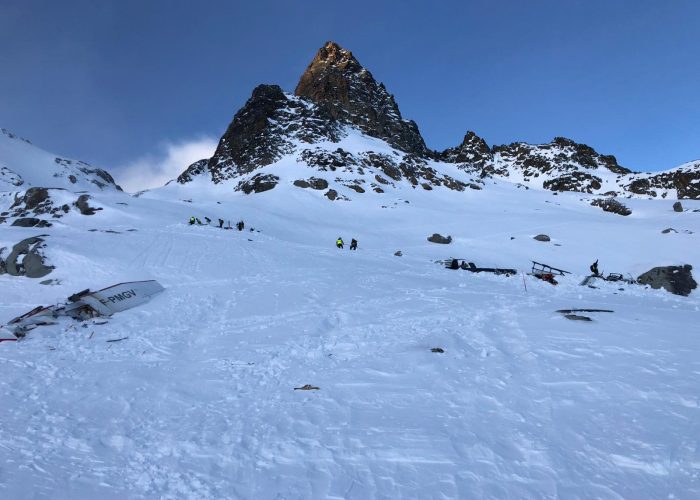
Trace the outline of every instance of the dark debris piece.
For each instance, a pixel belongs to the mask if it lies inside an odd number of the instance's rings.
[[[564,317],[570,320],[583,321],[587,321],[589,322],[593,320],[590,317],[573,314],[565,314]]]
[[[556,312],[564,314],[568,314],[578,312],[604,312],[611,313],[615,312],[613,310],[599,309],[592,309],[580,308],[578,309],[567,309],[557,310]]]

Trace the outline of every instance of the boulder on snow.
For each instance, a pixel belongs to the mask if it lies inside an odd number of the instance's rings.
[[[673,205],[673,208],[675,212],[683,212],[683,208],[681,203],[680,201],[676,201]]]
[[[333,201],[337,198],[338,194],[336,190],[333,189],[329,189],[325,194],[325,195],[329,200]]]
[[[399,250],[395,252],[394,255],[395,256],[401,257],[403,255],[401,250]]]
[[[617,200],[613,198],[601,199],[603,198],[599,198],[592,201],[590,205],[600,207],[604,211],[624,216],[631,215],[632,211],[622,203]]]
[[[663,230],[662,229],[662,234],[667,234],[672,232],[674,233],[678,233],[678,231],[673,228],[667,228]]]
[[[48,191],[48,189],[40,187],[32,187],[26,191],[21,201],[24,205],[27,210],[32,210],[36,209],[44,202],[50,198]]]
[[[261,193],[273,189],[279,181],[279,177],[271,174],[257,174],[249,179],[245,180],[239,182],[235,189],[237,191],[242,191],[246,194],[257,193]]]
[[[544,234],[540,234],[535,236],[534,235],[533,239],[543,242],[547,242],[551,241],[551,239],[548,235]]]
[[[670,266],[656,267],[640,275],[637,280],[640,284],[649,285],[655,289],[663,288],[672,293],[677,295],[688,296],[693,289],[697,288],[697,283],[693,278],[691,273],[692,269],[692,265],[684,265],[682,266]]]
[[[292,183],[296,186],[302,188],[311,188],[315,190],[323,190],[328,188],[328,183],[325,179],[314,177],[312,177],[307,180],[296,180]]]
[[[433,235],[428,237],[427,240],[434,243],[443,244],[450,244],[452,240],[451,236],[444,237],[438,233],[434,233]]]
[[[25,239],[15,245],[5,261],[0,267],[4,269],[7,273],[13,276],[26,276],[32,278],[37,278],[42,277],[50,273],[55,267],[45,264],[45,258],[40,251],[45,247],[43,237],[47,235],[42,235]]]
[[[24,217],[26,218],[19,218],[14,221],[11,225],[17,227],[51,227],[52,225],[51,223],[45,220],[40,219],[36,218]]]
[[[82,215],[94,215],[98,210],[102,210],[102,208],[96,208],[92,207],[88,204],[88,200],[92,197],[90,195],[84,194],[80,196],[74,204],[79,210]]]

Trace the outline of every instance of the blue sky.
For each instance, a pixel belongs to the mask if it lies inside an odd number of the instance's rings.
[[[636,170],[662,170],[700,157],[700,1],[595,0],[371,1],[257,1],[0,0],[0,124],[50,151],[89,162],[118,172],[165,159],[176,164],[181,147],[196,155],[211,148],[257,83],[277,83],[290,92],[319,47],[330,39],[349,49],[394,95],[405,117],[415,119],[430,148],[441,149],[458,144],[467,130],[477,131],[490,145],[522,141],[540,143],[562,135],[590,145],[600,152],[616,155],[620,164]]]

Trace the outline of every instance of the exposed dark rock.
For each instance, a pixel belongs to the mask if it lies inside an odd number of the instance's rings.
[[[327,188],[328,188],[328,183],[325,179],[313,177],[311,177],[308,181],[309,184],[312,189],[317,190],[323,190]]]
[[[333,42],[327,42],[318,52],[300,79],[295,91],[296,95],[310,100],[327,110],[334,119],[355,125],[368,135],[382,139],[398,149],[424,156],[428,151],[415,122],[403,119],[393,96],[389,94],[383,84],[376,82],[371,73],[360,64],[350,51],[345,50]]]
[[[683,208],[681,203],[682,202],[678,201],[673,204],[673,208],[675,212],[683,212]]]
[[[601,178],[592,175],[586,172],[575,171],[543,182],[543,188],[555,191],[573,191],[578,192],[593,193],[601,188]]]
[[[338,196],[338,195],[337,191],[333,189],[329,189],[325,194],[325,195],[329,200],[334,201]]]
[[[330,151],[320,148],[315,149],[306,149],[301,152],[298,161],[302,161],[311,167],[315,167],[321,171],[334,171],[337,169],[342,169],[349,172],[354,172],[356,167],[362,163],[350,153],[340,148],[334,151]]]
[[[638,174],[630,176],[631,182],[624,187],[633,193],[653,197],[658,197],[657,190],[675,190],[677,194],[677,199],[700,199],[700,161],[698,161],[673,170],[652,175],[648,174]]]
[[[678,231],[672,228],[668,228],[663,230],[662,229],[662,234],[667,234],[672,232],[674,233],[678,233]]]
[[[328,183],[325,179],[312,177],[307,180],[295,180],[293,183],[295,186],[303,188],[311,188],[315,190],[323,190],[328,188]]]
[[[58,219],[70,211],[70,206],[67,204],[58,205],[54,204],[54,197],[65,197],[69,192],[63,189],[55,188],[51,188],[31,187],[27,191],[16,194],[9,211],[4,212],[0,218],[0,224],[9,218],[16,218],[12,225],[26,227],[51,227],[50,221],[43,220],[41,216],[47,215]],[[83,195],[78,199],[83,198],[81,205],[87,206],[86,201],[90,195]]]
[[[375,175],[375,180],[381,184],[387,185],[388,183],[389,185],[389,181],[388,181],[379,175]]]
[[[401,253],[403,252],[399,250],[395,252],[394,255],[395,256],[401,257],[403,254]]]
[[[685,265],[681,266],[670,266],[656,267],[640,275],[637,280],[640,284],[649,285],[655,289],[663,288],[672,293],[677,295],[688,296],[697,286],[697,282],[692,278],[692,265]]]
[[[86,194],[82,194],[84,195],[80,195],[78,199],[74,204],[79,210],[82,215],[94,215],[98,211],[103,209],[100,207],[96,208],[90,206],[88,202],[91,198],[91,196]]]
[[[450,244],[452,240],[451,236],[444,237],[438,233],[434,233],[433,235],[428,237],[427,240],[434,243],[443,244]]]
[[[209,174],[208,164],[210,159],[204,159],[196,161],[192,164],[183,172],[177,177],[177,183],[184,184],[193,180],[194,178],[204,174]]]
[[[40,208],[40,206],[50,198],[49,194],[48,189],[39,187],[32,187],[26,191],[22,200],[24,205],[24,208],[28,210],[33,210],[35,211]],[[19,205],[16,201],[13,207]]]
[[[346,187],[355,191],[358,193],[365,193],[365,189],[360,186],[360,185],[350,183],[352,184],[346,184]]]
[[[256,169],[273,163],[286,154],[291,154],[295,149],[294,140],[309,143],[325,140],[337,142],[341,132],[340,126],[325,109],[303,100],[286,95],[278,85],[260,85],[255,88],[251,97],[236,115],[221,139],[215,153],[209,161],[208,166],[212,179],[216,183],[251,172]]]
[[[26,276],[32,278],[37,278],[42,277],[50,273],[55,267],[46,265],[42,250],[45,246],[42,236],[47,236],[42,234],[41,236],[28,238],[21,241],[15,245],[5,261],[5,269],[7,273],[13,276]]]
[[[534,235],[533,239],[543,242],[547,242],[551,241],[551,239],[548,235],[544,234],[540,234],[535,236]]]
[[[520,169],[526,181],[543,176],[550,177],[543,181],[543,188],[555,191],[574,191],[591,193],[602,188],[602,179],[590,172],[600,169],[607,170],[620,175],[626,175],[632,171],[618,165],[614,156],[598,154],[591,147],[558,136],[550,144],[533,145],[522,143],[513,143],[509,145],[494,146],[492,150],[494,157],[498,156],[498,166],[488,163],[484,168],[484,174],[505,177],[509,176],[509,169]]]
[[[279,177],[271,174],[257,174],[249,179],[240,181],[235,189],[237,191],[243,191],[245,194],[258,193],[264,192],[273,189],[279,181]]]
[[[23,227],[51,227],[52,224],[48,221],[36,218],[18,218],[11,224],[12,226]]]
[[[604,211],[624,216],[629,216],[632,212],[630,209],[620,202],[613,198],[605,199],[599,199],[592,200],[591,205],[596,206],[602,208]]]
[[[449,148],[438,155],[440,160],[450,163],[461,163],[471,167],[483,168],[492,163],[493,159],[493,154],[490,148],[486,142],[472,131],[468,131],[459,147]]]

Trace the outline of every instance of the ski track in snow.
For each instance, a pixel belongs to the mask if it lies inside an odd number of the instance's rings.
[[[521,277],[508,278],[445,270],[417,251],[400,259],[392,256],[395,244],[361,236],[358,252],[336,251],[331,245],[339,229],[326,220],[318,224],[330,246],[309,242],[306,232],[294,241],[282,238],[286,219],[260,213],[262,234],[183,225],[189,206],[160,216],[162,224],[134,222],[137,232],[114,235],[60,227],[67,250],[57,257],[62,286],[38,288],[29,281],[0,277],[10,299],[0,309],[3,321],[36,305],[27,291],[40,293],[46,303],[95,283],[156,277],[167,290],[145,306],[113,316],[106,325],[65,323],[36,330],[20,342],[0,344],[0,407],[0,496],[4,498],[138,499],[275,498],[369,499],[374,498],[700,498],[700,374],[697,291],[689,298],[611,285],[595,290],[577,286],[578,276],[563,279],[559,288],[528,278],[526,294]],[[568,224],[552,219],[540,225],[517,223],[498,231],[489,223],[471,230],[483,239],[548,230],[566,240]],[[554,311],[564,307],[602,307],[616,310],[613,314],[592,313],[593,323],[568,321]],[[490,254],[473,241],[440,252],[476,253],[484,262]],[[424,240],[433,217],[417,230]],[[318,391],[293,390],[306,384],[321,387]]]

